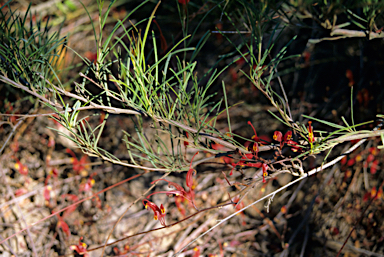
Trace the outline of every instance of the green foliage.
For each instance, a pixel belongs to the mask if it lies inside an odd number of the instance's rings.
[[[189,36],[189,11],[181,5],[177,5],[182,24],[183,37],[164,53],[160,54],[154,32],[150,28],[160,3],[156,5],[148,19],[144,19],[127,28],[123,25],[137,11],[150,1],[144,1],[137,6],[123,19],[117,21],[112,31],[107,37],[103,38],[103,32],[115,1],[110,2],[107,8],[103,13],[104,1],[98,1],[99,9],[98,29],[85,8],[91,21],[97,52],[96,62],[92,62],[81,56],[80,57],[88,66],[81,84],[75,82],[77,95],[64,90],[57,77],[55,67],[60,55],[64,50],[65,38],[60,39],[57,32],[49,33],[48,21],[43,27],[41,21],[32,24],[32,15],[28,8],[23,18],[12,11],[8,14],[1,12],[0,56],[2,60],[0,70],[9,79],[27,85],[40,95],[48,94],[60,104],[54,106],[51,102],[47,103],[59,116],[58,121],[71,132],[69,136],[64,134],[86,153],[123,165],[168,170],[186,170],[189,166],[184,162],[183,146],[185,142],[192,143],[194,148],[212,152],[210,145],[213,141],[225,143],[234,150],[238,148],[244,153],[249,152],[235,138],[243,138],[233,134],[229,117],[229,106],[224,82],[223,86],[224,98],[216,103],[209,102],[215,94],[209,94],[209,89],[230,64],[220,71],[210,69],[206,84],[202,85],[202,79],[197,76],[195,58],[209,38],[209,33],[205,33],[194,48],[190,46],[193,39],[202,20]],[[280,49],[275,49],[275,45],[285,28],[299,12],[307,13],[306,9],[317,12],[325,27],[337,21],[334,15],[341,10],[350,17],[351,22],[361,28],[372,29],[381,15],[379,11],[381,5],[377,2],[364,5],[364,17],[357,16],[353,11],[353,7],[337,3],[321,2],[314,4],[308,1],[301,4],[297,2],[262,1],[255,4],[249,0],[217,2],[217,6],[221,11],[221,18],[226,18],[232,25],[238,37],[228,37],[226,33],[222,33],[246,62],[248,70],[240,70],[254,86],[264,94],[278,111],[279,115],[273,114],[277,119],[300,135],[305,141],[308,133],[306,126],[294,121],[291,114],[288,100],[281,82],[280,87],[284,95],[279,95],[271,82],[280,76],[277,68],[281,62],[298,57],[298,55],[285,56],[289,46],[295,37]],[[125,131],[125,141],[132,164],[121,161],[98,145],[100,138],[110,113],[126,113],[135,114],[131,121],[135,124],[136,134],[132,135]],[[331,148],[342,141],[335,141],[334,135],[346,135],[355,133],[356,124],[351,126],[344,120],[346,127],[337,125],[337,130],[320,140],[307,152],[301,155],[319,153]],[[99,126],[93,127],[83,119],[77,119],[86,106],[109,112]],[[229,135],[218,132],[215,127],[217,116],[225,110],[228,117]],[[143,126],[148,116],[153,122],[154,133],[148,135]],[[95,95],[89,89],[88,84],[98,87],[100,92]],[[164,140],[164,135],[168,135],[172,151]],[[55,76],[60,86],[49,83]],[[114,36],[117,30],[124,30],[123,34],[118,37]],[[64,95],[75,98],[76,102],[63,98]],[[209,17],[214,8],[204,15],[203,20]],[[31,21],[28,26],[25,19],[29,15]],[[65,5],[72,9],[70,2],[66,0]],[[317,120],[330,127],[335,125]],[[148,49],[147,44],[153,45],[152,49]],[[246,37],[242,31],[248,31]]]
[[[65,38],[58,38],[59,32],[55,32],[51,33],[48,24],[48,20],[45,24],[35,16],[37,21],[34,23],[33,15],[30,11],[30,4],[23,17],[15,12],[9,6],[9,12],[0,11],[0,70],[1,74],[6,76],[14,81],[20,82],[36,91],[40,94],[46,94],[46,80],[52,80],[55,76],[57,79],[55,67],[59,59],[60,54],[64,51]],[[27,20],[28,15],[30,21],[28,25]],[[8,5],[4,4],[2,9]]]

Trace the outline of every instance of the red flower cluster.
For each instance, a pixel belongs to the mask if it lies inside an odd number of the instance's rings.
[[[261,140],[257,135],[256,131],[254,127],[250,121],[247,122],[252,128],[254,132],[252,138],[255,142],[246,142],[247,149],[252,153],[242,154],[239,150],[239,154],[243,157],[236,163],[231,162],[233,167],[229,175],[233,175],[233,171],[237,166],[244,167],[249,167],[262,168],[263,174],[263,183],[267,183],[265,179],[268,175],[268,171],[269,167],[267,163],[263,163],[261,158],[260,160],[258,156],[259,150],[259,145],[262,145]],[[302,152],[302,147],[296,142],[292,140],[292,131],[286,132],[284,137],[281,131],[275,131],[273,137],[274,140],[280,143],[280,150],[286,145],[290,146],[293,152]],[[308,129],[309,133],[309,141],[314,142],[313,130],[310,121],[310,125]],[[230,163],[229,161],[225,161],[226,163]]]
[[[341,160],[341,164],[344,166],[350,167],[356,164],[357,163],[362,162],[365,158],[364,164],[364,168],[370,168],[370,172],[373,176],[377,172],[380,163],[378,158],[377,157],[379,150],[375,147],[370,147],[369,149],[362,151],[352,158],[348,160],[346,156]]]
[[[68,238],[71,234],[71,232],[70,232],[68,224],[64,221],[64,217],[63,217],[58,214],[56,215],[58,219],[57,227],[62,229],[63,231],[67,236]]]
[[[95,180],[93,179],[93,175],[97,174],[96,173],[92,173],[94,174],[91,174],[87,180],[87,182],[80,184],[79,188],[79,192],[86,191],[84,192],[89,191],[91,190],[93,185],[95,184]]]
[[[251,152],[252,153],[245,154],[241,154],[241,152],[238,153],[242,155],[241,160],[236,163],[232,163],[233,168],[232,169],[229,175],[231,176],[236,166],[245,167],[245,166],[250,167],[254,167],[259,168],[263,165],[262,164],[261,162],[251,162],[258,160],[259,145],[260,139],[257,135],[256,131],[254,127],[250,121],[248,121],[248,123],[252,128],[254,132],[254,136],[252,136],[252,139],[256,142],[253,142],[252,147],[247,147]]]
[[[14,157],[15,161],[16,159],[16,164],[15,162],[14,167],[21,175],[26,176],[28,175],[28,170],[27,166],[23,165],[18,159]]]
[[[168,196],[176,195],[174,196],[182,197],[190,202],[197,210],[195,203],[195,196],[194,189],[195,187],[193,181],[193,176],[197,173],[192,167],[193,159],[198,153],[197,151],[190,162],[190,167],[187,173],[186,180],[186,184],[190,191],[187,191],[180,185],[174,182],[164,179],[158,179],[152,182],[152,184],[158,181],[162,180],[168,182],[169,187],[174,187],[174,190],[166,191],[161,191],[155,192],[147,196],[148,198],[153,195],[161,193],[165,193]],[[165,218],[165,209],[161,203],[160,207],[146,199],[143,200],[143,204],[147,209],[148,205],[153,211],[154,213],[154,219],[159,220],[162,225],[166,227]]]
[[[273,137],[274,140],[280,143],[280,147],[281,149],[284,145],[285,144],[289,142],[289,144],[292,144],[292,142],[298,144],[290,139],[292,139],[292,131],[288,131],[284,136],[284,139],[281,132],[279,131],[275,131]]]
[[[77,173],[75,174],[80,174],[85,176],[87,173],[86,168],[87,170],[87,164],[86,166],[87,160],[87,155],[83,155],[80,160],[77,159],[75,154],[68,148],[67,147],[66,152],[72,155],[71,162],[72,164],[73,162],[73,170]]]
[[[153,210],[154,214],[154,218],[155,220],[159,220],[162,225],[165,226],[166,226],[165,219],[165,215],[166,215],[164,206],[161,203],[160,208],[155,204],[146,199],[145,198],[142,202],[146,209],[149,207]]]

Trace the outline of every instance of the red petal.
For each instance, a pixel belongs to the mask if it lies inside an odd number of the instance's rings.
[[[273,137],[273,139],[279,142],[283,141],[282,140],[282,133],[279,131],[275,131]]]

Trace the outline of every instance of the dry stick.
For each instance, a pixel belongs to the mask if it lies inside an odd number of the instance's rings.
[[[193,224],[197,223],[198,220],[203,217],[203,215],[199,215],[201,216],[195,217],[197,218],[193,221],[183,226],[182,226],[178,229],[167,234],[166,234],[159,236],[156,237],[156,236],[151,239],[141,243],[135,245],[129,248],[131,250],[135,249],[141,246],[149,243],[158,239],[162,239],[167,237],[173,234],[183,231],[189,231],[188,233],[190,232],[189,227],[192,231],[193,227]],[[183,236],[179,237],[178,237],[180,242],[180,238],[181,240]]]
[[[199,136],[213,141],[224,146],[234,150],[238,149],[240,152],[245,153],[251,153],[251,152],[241,148],[228,142],[205,133],[199,132]],[[198,133],[198,130],[187,126],[178,122],[161,118],[159,117],[152,117],[156,120],[160,122],[164,122],[181,128],[187,131],[195,134]],[[278,148],[277,147],[277,146],[272,145],[269,145],[265,146],[261,146],[259,147],[259,151],[267,151]]]
[[[199,227],[195,228],[191,234],[185,239],[184,243],[186,243],[193,240],[193,238],[197,236],[200,233],[205,230],[214,219],[217,219],[218,215],[222,212],[222,209],[216,212],[204,221]]]
[[[296,198],[299,192],[304,185],[305,183],[304,179],[303,181],[300,182],[300,183],[295,190],[285,205],[286,209],[286,213],[288,213],[288,211],[293,202]],[[283,214],[280,210],[279,214],[277,214],[275,218],[280,219]]]
[[[370,40],[378,38],[384,38],[384,33],[382,32],[378,33],[372,32],[356,31],[354,30],[342,29],[337,28],[332,30],[330,34],[333,37],[326,37],[318,39],[309,39],[309,43],[315,44],[320,43],[320,42],[329,40],[329,41],[333,40],[337,40],[347,38],[357,37],[361,37],[363,38],[368,36],[369,41]]]
[[[332,30],[330,34],[331,36],[336,35],[340,35],[346,37],[367,37],[368,34],[369,39],[382,38],[384,37],[384,33],[382,32],[378,33],[372,32],[365,31],[367,32],[361,31],[357,31],[353,30],[343,29],[338,28],[333,30]]]
[[[46,82],[50,84],[53,88],[62,94],[76,99],[85,103],[89,103],[90,105],[96,109],[102,109],[110,113],[119,114],[125,113],[126,114],[135,114],[140,115],[141,113],[137,111],[118,108],[100,105],[90,101],[84,97],[68,92],[54,85],[50,82],[47,79]],[[48,89],[48,90],[53,91],[52,89]]]
[[[19,126],[21,125],[24,120],[24,118],[20,120],[19,120],[17,124],[13,126],[12,130],[8,136],[0,150],[0,154],[2,153],[9,141],[13,135],[16,131]],[[17,255],[13,249],[8,243],[9,242],[5,242],[5,244],[11,252],[13,255],[17,257]],[[31,242],[33,250],[34,250],[36,256],[35,247],[31,237],[30,238]],[[0,234],[0,238],[3,242],[4,240],[4,239]],[[12,194],[13,198],[13,200],[15,200],[15,196],[16,195]],[[5,179],[5,175],[3,171],[3,176]],[[30,232],[28,229],[28,233],[30,237]],[[9,187],[8,183],[4,183],[8,186]],[[18,204],[17,206],[20,208]],[[25,220],[24,221],[25,223]]]
[[[174,255],[172,256],[176,256],[184,250],[190,245],[194,242],[208,233],[214,229],[218,226],[245,210],[251,206],[254,205],[259,202],[270,197],[272,197],[277,193],[302,180],[316,173],[333,165],[341,160],[346,155],[350,153],[366,141],[366,139],[363,139],[354,145],[340,156],[329,162],[317,168],[313,169],[306,174],[280,188],[269,194],[263,197],[249,205],[234,213],[222,220],[211,228],[192,241],[184,247],[178,252]]]
[[[154,237],[148,240],[134,245],[129,247],[129,250],[133,250],[141,246],[146,244],[150,244],[153,241],[155,241],[163,239],[168,237],[174,234],[178,233],[182,231],[189,231],[189,227],[190,229],[194,229],[192,225],[198,221],[196,220],[192,221],[192,222],[180,227],[180,228],[167,234],[162,235],[158,236],[154,236]]]
[[[25,200],[25,199],[37,194],[45,188],[45,186],[42,187],[29,192],[9,201],[0,204],[0,209],[2,209],[2,208],[12,204],[15,203]],[[78,176],[71,177],[63,180],[60,184],[67,184],[73,182],[73,180],[79,180],[82,176],[80,175],[76,175]]]
[[[163,227],[153,229],[146,231],[141,232],[121,238],[111,243],[109,243],[105,246],[109,246],[116,244],[117,243],[133,237],[149,233],[167,228],[169,228],[185,221],[205,211],[211,210],[214,209],[218,209],[222,208],[226,206],[233,205],[232,201],[228,203],[226,203],[219,205],[202,209],[192,214],[181,220]],[[104,246],[103,244],[102,246],[100,246],[90,249],[87,250],[88,252],[98,250],[98,249],[102,249]],[[1,241],[0,243],[1,245]]]
[[[354,246],[350,244],[345,245],[350,249],[349,250],[362,254],[358,256],[367,256],[374,257],[372,256],[379,257],[384,257],[384,255],[376,252],[374,252],[360,248]],[[342,244],[341,242],[334,240],[327,240],[325,244],[326,247],[331,248],[336,250],[340,248]],[[324,242],[324,238],[320,238],[316,236],[312,237],[318,241]],[[352,254],[351,255],[352,257]]]
[[[113,188],[131,180],[141,176],[148,172],[144,172],[142,173],[141,173],[126,179],[113,185],[106,188],[90,196],[76,202],[56,212],[55,212],[48,216],[36,222],[31,224],[27,227],[2,240],[0,241],[0,245],[2,244],[13,237],[23,232],[37,224],[38,224],[72,207],[92,198],[97,195],[107,191]]]
[[[38,256],[36,248],[33,240],[32,235],[29,228],[27,228],[27,233],[30,240],[30,242],[34,256]],[[2,174],[4,178],[5,183],[7,188],[8,193],[10,193],[12,197],[12,199],[14,199],[16,198],[14,193],[12,189],[7,181],[5,171],[4,173],[4,169],[2,169]],[[17,209],[21,217],[21,220],[23,220],[19,223],[24,223],[25,226],[27,226],[27,224],[23,213],[18,202],[16,202]]]
[[[14,257],[18,257],[18,256],[11,246],[8,244],[8,242],[3,243],[6,245],[4,246],[7,246],[10,251],[13,255]],[[4,239],[1,235],[0,233],[0,240],[3,240]]]
[[[54,103],[49,100],[46,98],[31,90],[27,87],[20,84],[16,82],[11,80],[8,78],[1,75],[0,76],[0,81],[2,81],[7,84],[9,84],[24,90],[25,91],[38,98],[44,102],[46,102],[52,105],[52,106],[61,107],[62,109],[62,106]]]
[[[300,255],[300,257],[304,257],[305,249],[308,241],[309,233],[309,227],[307,222],[306,224],[306,230],[303,244],[302,249]]]
[[[119,218],[115,223],[112,229],[108,235],[108,236],[103,247],[101,257],[103,257],[108,241],[110,238],[113,232],[117,225],[121,220],[129,209],[140,200],[144,198],[143,197],[145,198],[145,195],[155,187],[160,180],[159,180],[153,184],[148,190],[141,195],[142,196],[138,198],[133,202],[132,202],[130,206],[127,207],[125,211],[121,214]],[[160,178],[163,179],[169,175],[171,173],[166,173]]]
[[[17,129],[22,123],[24,119],[24,118],[20,120],[19,120],[17,124],[13,126],[12,130],[8,136],[0,150],[0,154],[2,154],[2,153],[5,148],[5,147],[8,143],[8,142],[16,131]]]
[[[200,213],[202,214],[198,216],[189,224],[192,224],[185,227],[184,225],[185,229],[181,235],[179,235],[177,240],[173,247],[173,251],[179,251],[177,250],[182,247],[179,247],[184,244],[185,240],[190,233],[194,228],[192,225],[193,224],[200,220],[200,218],[204,217],[203,213]]]
[[[251,207],[262,217],[267,224],[267,226],[269,226],[273,231],[276,235],[281,242],[281,236],[279,232],[277,230],[270,218],[265,216],[256,206],[252,205]],[[246,205],[245,201],[244,199],[244,202]]]

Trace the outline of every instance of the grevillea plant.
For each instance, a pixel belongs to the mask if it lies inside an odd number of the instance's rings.
[[[37,229],[30,229],[53,217],[53,226],[43,226],[55,231],[46,238],[66,241],[61,244],[55,241],[55,247],[66,247],[60,252],[88,256],[89,252],[102,248],[101,257],[113,252],[125,256],[177,255],[185,250],[192,256],[210,255],[213,248],[209,245],[214,239],[221,257],[228,255],[245,240],[258,238],[268,228],[280,240],[275,250],[283,252],[285,257],[293,242],[283,236],[287,230],[288,219],[293,215],[289,208],[297,194],[287,190],[285,196],[292,194],[283,207],[278,206],[276,219],[271,219],[255,206],[265,199],[268,212],[274,198],[278,193],[316,173],[323,172],[340,161],[345,173],[340,188],[352,179],[352,165],[361,164],[366,187],[363,202],[378,200],[383,195],[382,184],[370,185],[368,177],[378,175],[383,163],[376,152],[384,146],[375,147],[352,157],[349,155],[369,138],[379,138],[384,144],[384,133],[379,124],[367,129],[356,130],[372,122],[354,124],[352,91],[350,124],[343,117],[341,124],[305,115],[298,109],[291,112],[290,99],[286,93],[278,70],[283,62],[293,59],[298,64],[301,57],[297,55],[287,56],[288,50],[296,36],[284,44],[281,36],[285,22],[312,18],[320,26],[328,29],[327,35],[382,37],[382,28],[375,23],[382,11],[375,3],[360,11],[367,16],[363,18],[354,13],[355,8],[330,4],[326,1],[308,5],[306,1],[275,2],[265,1],[158,1],[154,7],[149,5],[155,1],[144,0],[126,14],[123,6],[113,7],[120,1],[113,1],[107,6],[104,1],[96,1],[98,13],[90,15],[90,27],[94,34],[94,50],[81,58],[85,67],[73,81],[61,81],[56,64],[63,58],[63,49],[71,49],[71,43],[55,34],[48,34],[49,26],[40,22],[34,25],[32,15],[29,23],[11,8],[8,2],[0,7],[0,82],[36,100],[35,109],[41,101],[45,113],[61,126],[50,129],[63,137],[83,154],[79,160],[69,147],[60,155],[51,154],[59,144],[50,134],[46,145],[49,149],[45,170],[34,171],[35,183],[42,185],[31,190],[27,186],[35,184],[24,183],[25,188],[14,191],[17,197],[35,193],[37,200],[50,214],[33,223],[22,222],[10,228],[23,228],[1,239],[0,244],[11,249],[13,245],[24,250],[32,248],[36,257],[40,255],[33,244]],[[259,119],[254,113],[243,116],[230,113],[240,105],[231,99],[238,91],[245,92],[255,102],[261,97],[267,99],[275,125],[264,130],[271,139],[265,139],[260,131]],[[114,231],[130,209],[135,203],[145,207],[163,227],[139,231],[129,228]],[[211,67],[201,68],[196,60],[213,33],[217,40],[239,43]],[[110,200],[109,190],[119,186],[136,197],[118,218],[109,214],[108,202],[120,202],[118,198]],[[162,252],[162,236],[137,237],[181,224],[177,229],[186,231],[174,246],[165,247],[168,253]],[[21,146],[16,139],[12,151],[14,164],[3,169],[5,173],[10,169],[29,181],[32,172],[25,161],[16,155]],[[197,247],[194,242],[237,214],[243,213],[238,235],[223,235],[235,231],[232,227],[210,235],[211,241],[199,240]],[[162,13],[170,13],[171,22],[175,23],[171,12],[176,12],[180,19],[177,36],[166,34],[161,17]],[[60,168],[61,183],[57,175],[39,177],[35,174],[49,174],[50,163],[71,154],[70,164]],[[103,230],[104,234],[96,239],[82,228],[94,227],[100,219],[105,225],[114,222],[114,226]],[[0,153],[26,117],[36,118],[32,111],[18,120],[13,117],[7,123],[11,128],[10,136],[1,148]],[[146,190],[134,195],[123,184],[141,177]],[[244,80],[249,88],[237,85],[229,87],[222,78],[222,91],[218,82],[228,69],[233,82]],[[174,197],[175,207],[171,201],[158,204],[152,198],[159,193]],[[28,232],[28,243],[18,245],[19,236],[11,245],[6,242],[24,231]],[[253,216],[248,225],[245,221],[246,209],[251,207],[262,219],[257,220]],[[88,175],[88,155],[102,176]],[[347,88],[356,85],[352,70],[348,69],[346,75]],[[125,167],[123,180],[117,169],[98,168],[106,164]],[[368,105],[369,93],[361,91],[356,102]],[[58,3],[64,14],[73,8],[70,0]],[[355,144],[339,154],[332,151],[345,142]],[[71,214],[81,210],[86,214],[81,221],[74,223]],[[89,249],[80,233],[87,233],[86,241],[93,239],[99,246]],[[339,24],[336,18],[339,12],[351,18],[351,22]],[[202,23],[208,28],[217,27],[215,32],[198,33]],[[145,13],[148,4],[152,11],[140,21],[134,12]],[[13,105],[6,104],[4,116],[14,113]],[[344,31],[351,23],[365,31]],[[310,54],[303,54],[303,67],[311,63]],[[292,176],[281,185],[278,179],[284,173]],[[176,208],[183,215],[183,219],[173,222]],[[168,183],[169,190],[151,191],[164,184]],[[112,133],[108,129],[114,124],[111,115],[118,120]],[[253,247],[259,251],[265,247],[256,241]],[[221,61],[227,62],[224,69],[216,70]],[[253,229],[259,222],[263,227],[257,228],[257,238]],[[337,228],[331,227],[333,235],[340,234]],[[108,130],[112,134],[113,140],[106,140]],[[124,248],[115,244],[127,239],[125,243]],[[230,26],[236,26],[235,31],[224,31]],[[188,202],[190,208],[183,208],[182,202]],[[150,225],[145,218],[143,229]],[[2,201],[2,210],[9,208]],[[183,183],[174,182],[182,176]],[[110,146],[111,142],[119,142],[117,146]],[[154,180],[154,174],[164,176]],[[105,178],[105,184],[95,180]],[[11,203],[22,203],[19,198]],[[324,12],[315,19],[315,13]],[[107,246],[115,247],[105,252]],[[316,198],[307,206],[313,206]],[[258,198],[247,198],[250,194]],[[229,34],[235,34],[234,40]]]

